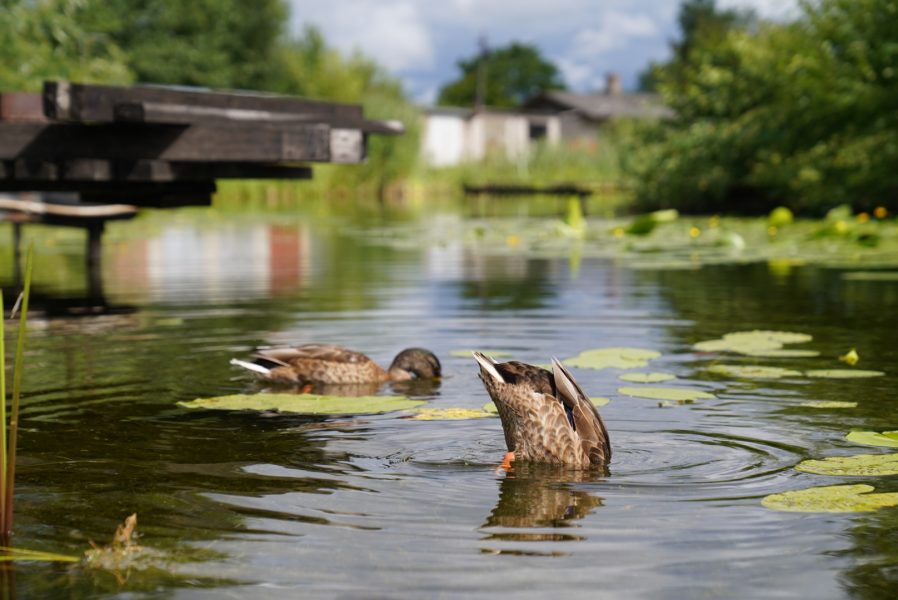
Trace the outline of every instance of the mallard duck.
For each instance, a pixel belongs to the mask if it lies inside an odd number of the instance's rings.
[[[583,467],[595,464],[607,464],[611,457],[611,448],[607,430],[596,408],[574,380],[571,374],[557,359],[552,358],[552,372],[543,368],[515,361],[500,363],[481,353],[475,351],[474,356],[480,367],[480,377],[498,410],[508,450],[503,465],[507,468],[514,459]]]
[[[365,355],[338,345],[318,344],[308,344],[295,347],[264,349],[255,352],[253,363],[233,358],[231,364],[245,368],[270,381],[289,384],[355,384],[437,378],[441,375],[441,364],[432,352],[419,348],[409,348],[400,352],[386,370]]]

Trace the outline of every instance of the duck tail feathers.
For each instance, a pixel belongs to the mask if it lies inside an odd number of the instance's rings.
[[[480,366],[482,371],[487,373],[498,383],[505,383],[504,379],[495,366],[496,361],[484,354],[479,352],[473,352],[473,356]]]
[[[230,364],[238,366],[254,372],[260,375],[265,376],[269,376],[271,372],[271,369],[264,366],[258,364],[245,361],[234,358],[230,360]]]

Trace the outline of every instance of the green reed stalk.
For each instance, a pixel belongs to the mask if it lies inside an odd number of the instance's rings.
[[[12,532],[13,514],[13,501],[17,445],[17,435],[22,375],[24,370],[24,350],[33,263],[33,242],[29,247],[26,260],[22,302],[20,309],[20,314],[13,377],[12,399],[10,410],[7,458],[5,485],[3,528],[0,535],[8,539]]]
[[[5,311],[2,294],[0,292],[0,532],[8,531],[5,525],[5,513],[7,460],[6,402],[6,373],[5,350]]]

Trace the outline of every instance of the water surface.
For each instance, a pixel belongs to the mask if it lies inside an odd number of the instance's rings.
[[[805,458],[885,451],[849,444],[842,436],[853,429],[898,429],[894,387],[898,323],[898,282],[842,280],[839,270],[806,266],[772,269],[764,262],[694,270],[632,269],[625,261],[597,258],[534,258],[513,251],[497,253],[444,237],[420,234],[496,224],[457,207],[354,215],[313,209],[273,215],[207,210],[156,213],[110,227],[100,288],[89,283],[77,234],[33,226],[38,258],[20,446],[15,545],[80,554],[93,541],[105,544],[122,518],[137,511],[142,544],[166,556],[155,568],[118,573],[44,564],[18,564],[9,585],[24,597],[126,595],[136,592],[183,597],[434,597],[745,598],[893,598],[898,585],[897,509],[861,514],[801,514],[773,512],[760,506],[764,495],[818,485],[867,482],[881,491],[898,491],[898,478],[835,478],[797,472],[792,467]],[[427,346],[439,355],[446,373],[440,385],[380,390],[407,394],[434,407],[480,407],[488,400],[471,359],[449,355],[454,349],[497,348],[533,364],[603,346],[637,346],[662,352],[648,370],[677,374],[677,384],[711,392],[717,398],[671,407],[618,394],[620,370],[573,370],[588,394],[612,399],[602,410],[612,436],[614,455],[608,474],[520,466],[508,474],[495,471],[505,450],[499,420],[415,421],[401,413],[331,417],[186,410],[177,401],[261,389],[227,362],[257,346],[309,342],[345,343],[386,365],[404,346]],[[809,332],[820,358],[751,360],[696,353],[691,344],[730,332],[757,328]],[[888,372],[878,379],[742,381],[707,374],[710,363],[774,365],[800,369],[840,368],[836,356],[856,346],[864,367]],[[9,299],[14,285],[8,232],[2,232],[0,280]],[[855,400],[856,409],[813,409],[800,406],[807,400]]]

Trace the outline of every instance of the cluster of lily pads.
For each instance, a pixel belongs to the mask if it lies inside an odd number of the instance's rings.
[[[876,490],[870,485],[839,485],[835,486],[821,486],[769,495],[762,500],[762,505],[772,509],[796,512],[866,512],[889,506],[898,506],[898,493],[870,493]],[[797,344],[811,341],[811,336],[799,333],[772,331],[752,331],[727,334],[719,339],[700,342],[692,346],[699,352],[726,352],[755,357],[782,357],[797,358],[819,356],[818,352],[811,350],[782,348],[787,344]],[[803,461],[795,467],[797,471],[834,476],[872,476],[898,474],[898,454],[866,454]],[[749,379],[773,379],[787,377],[801,377],[842,379],[884,376],[884,372],[859,369],[818,369],[801,371],[769,366],[716,364],[706,368],[709,372],[726,376]],[[856,443],[880,446],[898,447],[898,432],[851,432],[845,438]],[[832,402],[810,401],[802,405],[817,408],[852,408],[858,405],[854,402]],[[838,358],[851,367],[860,359],[855,349]]]

